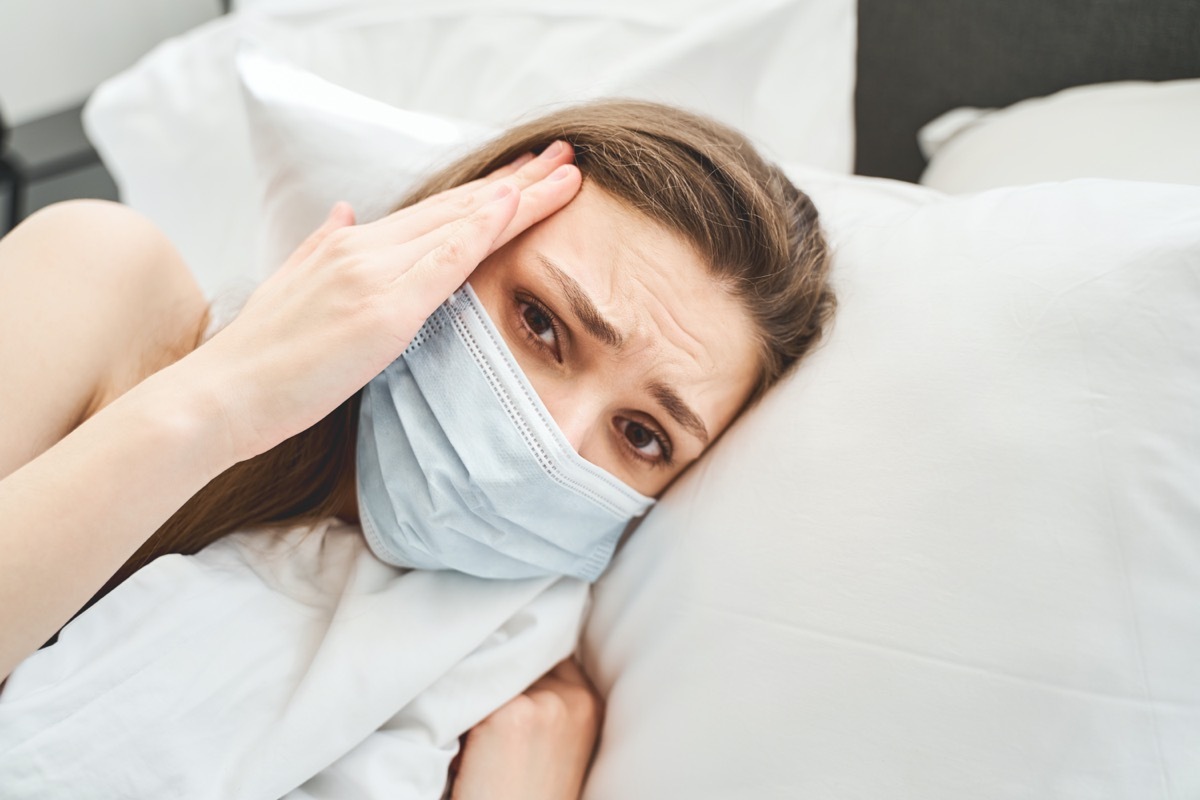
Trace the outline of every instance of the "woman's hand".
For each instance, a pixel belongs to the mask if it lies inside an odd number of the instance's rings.
[[[522,694],[497,710],[468,733],[452,789],[452,800],[578,800],[600,730],[603,707],[599,696],[573,659],[565,659]]]
[[[235,321],[175,366],[195,390],[209,393],[228,436],[229,455],[236,461],[254,456],[319,421],[398,357],[427,317],[463,282],[486,256],[524,230],[567,204],[582,182],[569,145],[557,141],[536,159],[526,156],[484,178],[440,194],[369,224],[354,225],[353,212],[344,204],[336,205],[329,218],[288,260],[255,291]]]

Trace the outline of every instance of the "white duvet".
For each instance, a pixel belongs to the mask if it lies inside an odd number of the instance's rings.
[[[573,649],[588,595],[587,585],[571,579],[488,581],[449,572],[404,571],[385,565],[370,555],[357,528],[332,520],[275,534],[239,532],[192,556],[161,556],[64,628],[58,642],[22,662],[0,694],[0,786],[5,799],[178,797],[262,800],[269,798],[439,798],[461,734],[539,677]]]

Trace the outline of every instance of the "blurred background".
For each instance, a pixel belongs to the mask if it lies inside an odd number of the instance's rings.
[[[161,41],[223,14],[229,0],[106,0],[102,3],[73,0],[4,0],[0,5],[0,145],[0,236],[18,220],[46,204],[73,197],[117,198],[116,187],[83,134],[79,113],[86,98],[100,82],[130,66]]]

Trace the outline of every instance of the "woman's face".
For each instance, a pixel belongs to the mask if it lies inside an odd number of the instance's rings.
[[[569,205],[499,249],[476,269],[470,282],[536,391],[578,453],[647,495],[657,495],[725,429],[745,400],[755,377],[757,356],[751,320],[738,303],[709,277],[708,270],[684,239],[632,210],[587,182]]]

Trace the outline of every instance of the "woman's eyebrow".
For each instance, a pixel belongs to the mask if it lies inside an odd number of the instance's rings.
[[[625,338],[612,323],[605,319],[579,283],[547,257],[539,252],[534,255],[545,269],[559,284],[570,305],[573,312],[587,332],[602,343],[614,349],[619,349],[623,346]]]
[[[704,422],[694,410],[684,402],[680,396],[669,385],[659,382],[651,382],[648,387],[650,392],[658,402],[681,426],[699,439],[703,445],[707,445],[710,437]]]
[[[549,274],[560,286],[574,314],[588,333],[601,342],[615,349],[620,349],[625,340],[624,336],[602,315],[580,284],[545,255],[535,251],[535,257]],[[709,434],[703,420],[679,395],[672,387],[660,382],[652,382],[647,388],[662,408],[683,428],[694,435],[706,446],[709,441]]]

